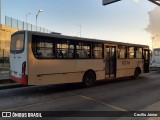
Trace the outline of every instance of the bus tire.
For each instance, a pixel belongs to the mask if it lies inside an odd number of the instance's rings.
[[[94,85],[96,80],[96,78],[94,72],[90,71],[89,71],[85,73],[83,79],[83,85],[86,87],[90,87]]]
[[[134,72],[134,76],[132,77],[136,80],[139,79],[140,72],[139,69],[136,68]]]

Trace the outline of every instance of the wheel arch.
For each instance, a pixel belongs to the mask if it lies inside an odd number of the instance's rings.
[[[135,70],[136,72],[136,69],[139,73],[140,75],[142,72],[140,67],[136,67]]]
[[[89,69],[86,71],[85,72],[83,76],[83,80],[82,78],[83,81],[85,76],[88,72],[92,72],[94,74],[95,78],[96,81],[97,76],[96,78],[96,73],[93,69]]]

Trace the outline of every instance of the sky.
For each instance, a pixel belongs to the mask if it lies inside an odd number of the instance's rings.
[[[3,14],[2,22],[5,15],[22,21],[26,21],[26,13],[32,13],[27,17],[27,21],[32,24],[36,24],[36,15],[39,9],[43,10],[43,12],[39,14],[38,19],[38,26],[40,26],[53,31],[61,33],[64,35],[75,36],[80,36],[80,27],[77,25],[81,25],[81,37],[101,39],[104,40],[110,40],[115,41],[132,43],[150,45],[151,47],[153,34],[147,30],[146,30],[150,23],[149,12],[153,10],[157,6],[147,0],[139,0],[138,3],[133,0],[122,0],[113,4],[105,6],[102,5],[102,0],[2,0],[2,16]],[[159,40],[159,37],[155,38]]]

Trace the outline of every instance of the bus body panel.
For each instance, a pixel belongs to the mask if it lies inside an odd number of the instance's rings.
[[[151,60],[150,67],[156,68],[160,68],[160,48],[155,48],[154,50],[153,48],[153,52],[152,55],[153,53]]]
[[[36,60],[33,54],[32,49],[32,43],[31,45],[32,41],[32,32],[28,32],[28,54],[27,52],[28,56],[28,85],[35,85],[31,83],[34,83],[32,82],[36,80]]]
[[[62,59],[54,58],[50,59],[46,58],[36,58],[34,53],[33,50],[32,40],[35,35],[44,37],[43,36],[47,37],[54,38],[55,36],[50,34],[46,34],[37,32],[26,31],[25,34],[25,42],[24,51],[21,53],[15,54],[11,53],[10,55],[11,71],[11,78],[16,81],[23,84],[34,85],[47,85],[52,84],[71,83],[82,82],[83,80],[84,75],[86,71],[90,70],[94,71],[94,72],[96,76],[96,80],[101,80],[113,78],[125,77],[129,76],[133,76],[136,68],[140,68],[142,74],[143,72],[144,74],[144,61],[143,57],[139,59],[133,58],[135,59],[118,59],[118,46],[121,45],[128,45],[132,46],[134,44],[126,44],[124,43],[122,44],[114,42],[106,43],[101,42],[104,46],[103,55],[104,55],[103,59],[81,59],[77,58],[69,59]],[[109,77],[106,77],[106,62],[108,62],[112,63],[113,59],[107,60],[104,52],[108,52],[104,49],[109,49],[110,47],[111,51],[110,52],[115,53],[111,50],[116,50],[115,63],[116,67],[115,68],[116,72],[114,76],[113,76],[111,72],[110,73]],[[61,36],[57,36],[55,37],[61,39],[72,39],[76,40],[78,38],[63,36],[59,35]],[[24,76],[22,67],[23,63],[26,63],[25,74]],[[139,47],[145,47],[149,48],[147,46],[143,46],[137,45]],[[93,42],[94,44],[94,39],[93,41],[89,39],[88,40],[89,42]],[[82,38],[82,42],[86,40]],[[96,44],[98,40],[95,40]],[[81,38],[78,40],[81,41]],[[105,47],[105,45],[107,46],[109,47]],[[108,70],[111,71],[112,69]]]
[[[129,76],[133,76],[134,74],[135,68],[140,68],[141,69],[141,73],[143,73],[143,66],[144,62],[143,59],[118,59],[117,62],[117,77],[124,77],[125,75],[125,77]]]
[[[30,80],[33,82],[28,84],[45,85],[50,84],[67,83],[71,83],[82,82],[83,77],[84,73],[88,70],[92,70],[95,71],[96,75],[96,77],[99,81],[99,79],[104,79],[105,74],[104,73],[104,65],[103,60],[92,60],[94,61],[86,60],[39,60],[35,59],[36,63],[35,67],[36,71],[35,78],[34,80]]]
[[[13,46],[14,47],[15,47],[15,50],[13,50],[10,54],[10,78],[14,80],[23,84],[27,84],[26,85],[28,84],[27,78],[28,80],[28,69],[27,64],[28,66],[27,62],[28,64],[27,57],[27,53],[28,49],[27,44],[28,46],[27,41],[27,35],[24,34],[27,32],[24,32],[20,33],[24,35],[24,39],[21,41],[20,39],[23,37],[17,37],[17,35],[16,34],[11,37],[15,37],[14,41],[16,42],[13,42],[12,40],[11,45],[11,50]],[[23,48],[24,47],[22,51],[19,52],[19,50],[16,50],[17,49],[19,49],[18,46],[19,48],[21,44],[23,44]],[[22,42],[24,43],[21,43]]]
[[[96,77],[97,80],[101,80],[105,78],[105,74],[104,69],[105,66],[104,61],[103,59],[92,59],[94,60],[86,59],[65,59],[67,60],[61,59],[36,59],[34,55],[33,56],[32,45],[32,35],[33,35],[30,31],[28,34],[28,81],[28,85],[45,85],[52,84],[71,83],[82,82],[83,77],[85,72],[90,69],[94,71],[95,71]]]
[[[160,56],[155,56],[152,58],[151,67],[156,68],[160,68]]]

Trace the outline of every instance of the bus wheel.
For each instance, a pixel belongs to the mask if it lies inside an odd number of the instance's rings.
[[[96,80],[95,75],[92,71],[87,71],[89,72],[86,72],[83,78],[83,83],[85,87],[90,87],[94,85],[95,81]]]
[[[137,79],[139,78],[139,74],[140,74],[138,69],[135,69],[134,74],[134,79],[138,80]]]

